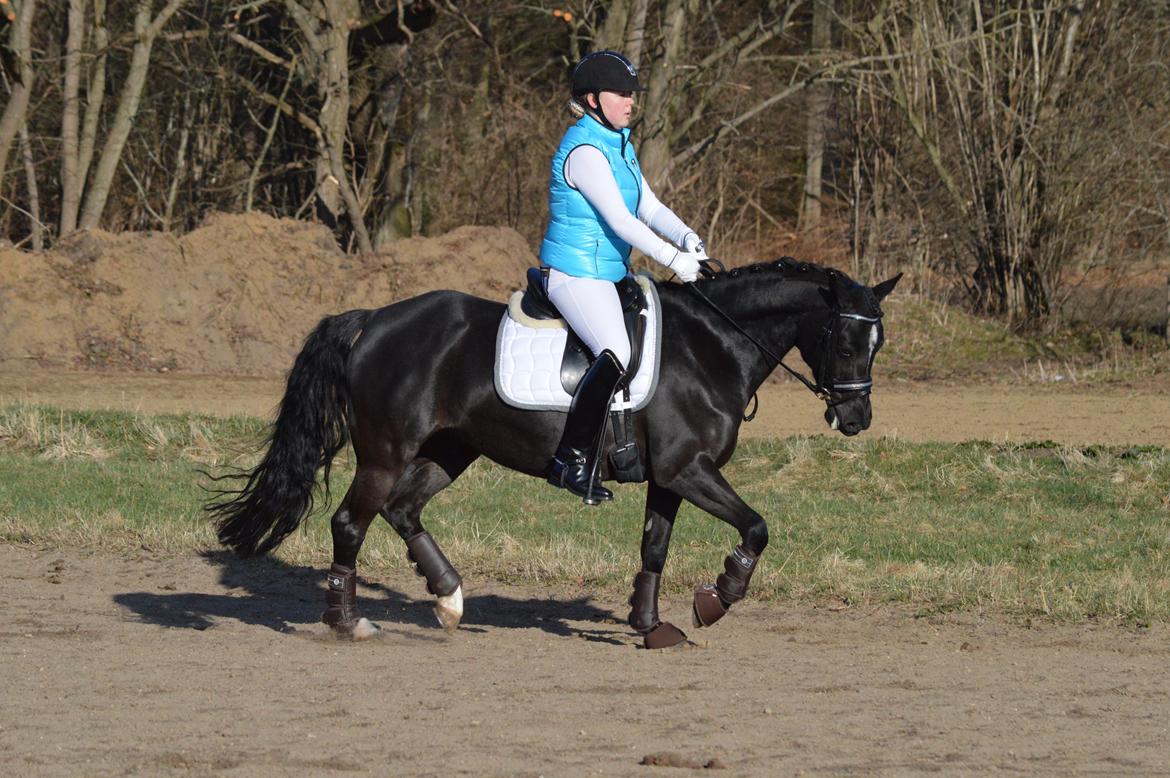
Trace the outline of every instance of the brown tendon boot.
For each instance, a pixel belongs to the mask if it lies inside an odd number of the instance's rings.
[[[695,590],[693,609],[693,623],[698,627],[710,626],[720,619],[727,611],[730,606],[744,597],[759,558],[741,545],[737,545],[725,559],[725,571],[718,576],[715,585],[702,585]]]
[[[334,563],[327,574],[328,589],[327,594],[327,608],[321,616],[321,621],[339,632],[351,632],[361,616],[360,612],[356,604],[356,569]]]
[[[446,557],[432,536],[424,530],[414,535],[405,541],[408,549],[408,559],[415,567],[418,574],[426,579],[428,592],[437,596],[449,596],[463,583],[461,577]]]
[[[672,624],[660,621],[658,610],[658,597],[661,575],[643,570],[634,577],[634,591],[629,600],[632,609],[628,618],[630,625],[638,632],[644,636],[644,647],[650,649],[660,649],[670,647],[686,641],[686,635]]]

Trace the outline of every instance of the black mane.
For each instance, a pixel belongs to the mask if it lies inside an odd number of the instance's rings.
[[[877,315],[880,311],[880,303],[870,287],[859,283],[842,271],[810,262],[798,260],[790,256],[783,256],[773,260],[760,262],[725,270],[714,271],[711,276],[701,276],[696,283],[703,285],[715,285],[725,283],[733,279],[762,275],[772,275],[784,279],[802,280],[813,284],[830,286],[834,280],[838,281],[841,287],[852,291],[858,295],[858,311],[871,315]]]

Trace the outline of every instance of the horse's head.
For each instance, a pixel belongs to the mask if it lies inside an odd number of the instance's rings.
[[[900,274],[871,288],[857,283],[834,271],[828,273],[828,285],[819,290],[829,310],[820,312],[812,319],[822,325],[805,328],[798,338],[797,345],[804,360],[812,371],[816,388],[827,404],[825,418],[830,427],[850,437],[870,427],[872,415],[870,396],[872,385],[871,371],[874,359],[884,340],[880,303],[895,287],[900,278]]]

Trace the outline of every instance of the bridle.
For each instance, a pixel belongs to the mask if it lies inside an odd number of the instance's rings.
[[[843,320],[861,321],[876,325],[883,318],[880,312],[874,316],[843,312],[835,305],[831,310],[831,316],[827,319],[822,335],[821,361],[810,380],[798,371],[790,367],[768,347],[748,332],[736,321],[712,301],[692,281],[684,284],[736,330],[754,344],[773,364],[781,367],[799,381],[830,408],[867,395],[871,393],[873,384],[871,373],[876,348],[871,351],[864,375],[851,380],[839,381],[826,378],[836,363],[837,345],[841,329],[838,325]],[[706,263],[716,265],[725,273],[725,268],[719,260],[711,258],[704,260],[703,274],[710,279],[715,273]],[[753,395],[754,407],[750,414],[745,413],[743,421],[752,421],[758,410],[758,397]]]
[[[826,322],[822,337],[821,361],[815,374],[816,384],[823,394],[818,394],[830,408],[850,400],[870,394],[873,383],[871,375],[873,359],[876,353],[876,348],[871,350],[864,374],[852,380],[832,380],[826,383],[825,377],[830,374],[837,374],[835,370],[838,352],[838,342],[841,332],[840,324],[842,320],[862,321],[872,325],[880,323],[882,317],[880,313],[874,316],[852,313],[845,313],[834,307],[831,316]]]

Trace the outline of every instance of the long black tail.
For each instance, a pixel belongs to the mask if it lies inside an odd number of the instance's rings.
[[[240,489],[220,490],[220,499],[204,506],[216,523],[218,539],[242,557],[264,554],[277,546],[296,529],[313,507],[317,472],[323,467],[326,494],[331,463],[337,452],[348,443],[347,417],[349,394],[346,379],[346,364],[349,351],[371,312],[356,310],[323,319],[307,338],[289,374],[286,391],[270,433],[268,451],[254,470],[235,476],[245,481]]]

